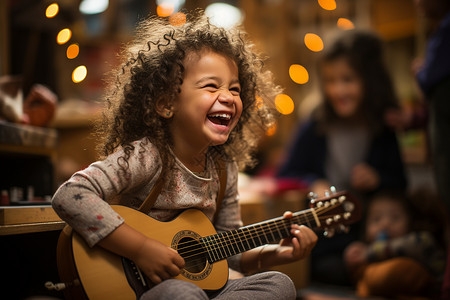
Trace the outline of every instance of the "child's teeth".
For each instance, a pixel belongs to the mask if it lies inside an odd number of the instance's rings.
[[[213,117],[217,117],[229,119],[232,117],[228,114],[213,114],[209,116]]]

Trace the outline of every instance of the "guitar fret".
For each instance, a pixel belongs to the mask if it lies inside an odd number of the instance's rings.
[[[215,260],[214,254],[212,250],[211,241],[210,235],[205,237],[200,240],[204,243],[203,244],[207,250],[208,256],[208,261],[211,263],[213,263]]]
[[[210,238],[211,240],[212,248],[214,256],[214,261],[219,261],[220,259],[219,252],[218,254],[217,247],[218,249],[217,244],[217,242],[215,238],[215,236],[211,236]]]
[[[238,241],[235,234],[236,232],[236,230],[232,230],[234,231],[230,231],[230,235],[232,236],[233,240],[232,244],[233,250],[233,255],[235,255],[239,253],[240,253],[238,245]]]
[[[219,260],[221,260],[225,258],[226,256],[225,251],[222,246],[220,242],[219,237],[220,234],[216,235],[215,234],[214,238],[216,241],[216,248],[218,251]]]
[[[223,258],[229,257],[231,256],[231,252],[229,247],[230,243],[229,239],[228,238],[228,235],[224,232],[222,232],[221,236],[223,239],[225,246],[223,247],[226,254],[227,255]],[[227,238],[229,240],[227,242]]]

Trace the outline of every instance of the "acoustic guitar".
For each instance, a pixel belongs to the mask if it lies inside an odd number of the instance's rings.
[[[155,239],[176,250],[185,259],[185,268],[175,278],[193,283],[205,290],[217,290],[223,287],[228,279],[228,266],[226,258],[268,243],[272,243],[291,236],[290,229],[293,223],[306,225],[311,228],[324,229],[328,234],[359,219],[360,215],[360,207],[354,199],[344,192],[339,192],[324,198],[311,200],[311,208],[294,213],[292,218],[279,217],[230,231],[217,233],[208,217],[197,209],[188,209],[169,222],[160,222],[134,209],[118,205],[112,205],[113,209],[124,218],[126,223],[151,238]],[[60,236],[57,249],[57,259],[60,278],[65,284],[65,299],[85,299],[98,300],[103,299],[118,300],[137,299],[153,285],[133,262],[96,246],[90,248],[80,236],[66,226]]]

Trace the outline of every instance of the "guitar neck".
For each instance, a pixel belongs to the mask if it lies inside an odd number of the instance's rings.
[[[269,243],[277,242],[282,239],[291,236],[290,230],[292,224],[302,224],[312,227],[311,223],[318,222],[317,217],[313,209],[308,209],[294,214],[292,218],[287,218],[279,217],[266,221],[243,227],[239,229],[220,233],[204,237],[200,240],[208,255],[209,263],[213,263],[260,246]]]

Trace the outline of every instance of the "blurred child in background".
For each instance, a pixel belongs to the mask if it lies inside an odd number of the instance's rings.
[[[383,61],[382,41],[371,32],[351,30],[342,32],[325,50],[319,64],[319,71],[322,87],[322,101],[306,122],[302,122],[292,140],[292,144],[282,165],[277,174],[278,178],[296,179],[307,184],[310,190],[320,195],[332,185],[339,190],[348,190],[357,195],[364,196],[384,188],[406,188],[406,179],[403,164],[395,132],[385,124],[383,115],[386,111],[399,106],[391,81]],[[339,235],[329,239],[320,239],[312,254],[312,279],[322,282],[338,284],[345,284],[349,283],[342,259],[342,252],[349,243],[356,239],[358,230],[354,228],[348,235]]]
[[[430,198],[430,193],[415,194],[415,198],[407,197],[404,193],[398,192],[385,191],[377,194],[371,199],[367,209],[367,215],[365,219],[365,232],[363,241],[356,241],[349,245],[344,253],[345,262],[357,284],[357,295],[362,297],[375,296],[382,296],[392,298],[414,296],[436,296],[439,292],[439,285],[445,268],[444,219],[442,211],[432,207],[439,203]],[[415,206],[418,202],[414,199],[420,199],[420,208]]]

